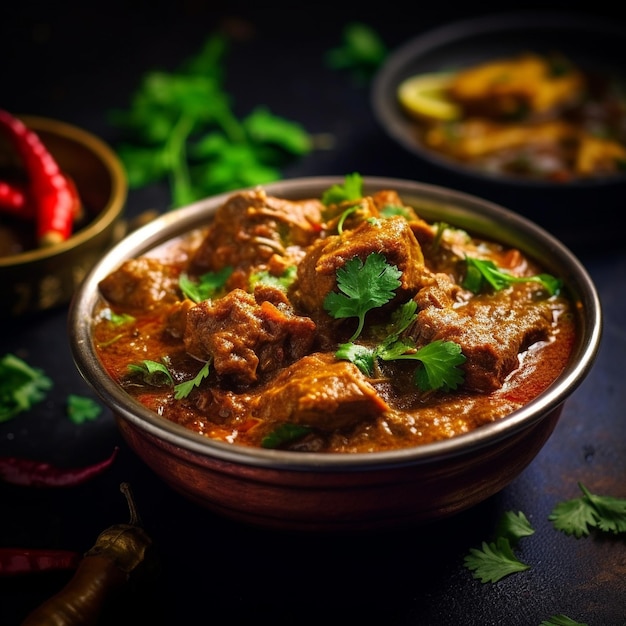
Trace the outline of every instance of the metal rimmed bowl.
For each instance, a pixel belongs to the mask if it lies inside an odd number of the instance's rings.
[[[49,247],[32,249],[7,256],[0,256],[0,318],[12,318],[33,314],[67,304],[85,275],[119,236],[117,229],[127,198],[127,183],[126,174],[118,157],[104,141],[83,129],[59,120],[33,116],[19,116],[26,125],[37,133],[64,172],[73,178],[87,215],[86,223],[64,242]]]
[[[585,269],[569,249],[538,226],[515,213],[484,200],[455,191],[406,180],[369,177],[364,178],[365,193],[380,189],[394,189],[427,220],[439,220],[519,248],[542,263],[547,271],[562,277],[575,304],[578,332],[570,360],[552,385],[527,405],[504,418],[461,436],[421,446],[388,452],[344,454],[308,453],[250,448],[211,440],[161,417],[130,397],[106,372],[97,355],[90,324],[99,296],[98,283],[126,260],[146,253],[171,239],[205,224],[230,194],[223,194],[163,215],[126,237],[101,259],[79,288],[70,308],[68,323],[72,353],[79,372],[111,409],[124,439],[135,453],[171,487],[197,503],[231,519],[263,527],[288,530],[326,532],[380,529],[431,521],[460,512],[488,498],[509,484],[533,459],[551,435],[566,401],[583,380],[594,362],[601,335],[601,308],[596,290]],[[267,194],[290,199],[318,197],[331,186],[343,182],[339,177],[318,177],[289,180],[264,186]]]
[[[454,70],[527,52],[564,54],[579,66],[606,76],[618,77],[626,85],[626,74],[620,61],[626,32],[626,23],[573,12],[533,10],[493,14],[448,23],[410,39],[391,52],[373,81],[370,96],[374,115],[386,135],[406,153],[407,157],[420,166],[421,178],[435,184],[449,186],[490,200],[518,212],[543,226],[572,248],[602,247],[620,242],[621,237],[607,228],[602,219],[622,210],[626,191],[626,171],[616,175],[573,179],[565,183],[485,172],[448,158],[423,145],[418,138],[415,121],[403,110],[398,100],[398,87],[406,79],[414,75]]]

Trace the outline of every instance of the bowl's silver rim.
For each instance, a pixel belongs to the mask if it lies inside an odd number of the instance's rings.
[[[159,416],[131,398],[102,370],[90,334],[91,312],[96,301],[98,282],[125,259],[144,253],[174,236],[200,225],[231,193],[220,194],[164,214],[127,236],[105,254],[92,269],[74,295],[68,314],[68,330],[71,352],[79,373],[114,414],[127,421],[136,428],[171,445],[205,457],[233,463],[265,468],[304,471],[342,472],[389,469],[394,467],[427,463],[466,454],[512,436],[534,425],[550,412],[559,408],[582,382],[591,368],[598,350],[602,331],[601,305],[594,283],[582,264],[567,247],[538,225],[521,216],[498,205],[465,193],[418,182],[384,177],[363,177],[366,190],[379,188],[396,189],[404,196],[411,195],[442,204],[462,213],[470,208],[485,224],[495,219],[506,224],[514,238],[531,239],[538,245],[531,255],[547,249],[556,263],[568,270],[565,280],[573,289],[583,312],[583,337],[577,348],[578,359],[566,369],[552,386],[527,405],[505,417],[471,432],[442,441],[394,451],[346,454],[306,453],[251,448],[214,441]],[[343,183],[344,177],[320,176],[284,180],[262,186],[268,194],[287,197],[316,197],[331,185]]]
[[[429,53],[454,42],[485,35],[509,31],[521,32],[525,29],[544,30],[550,33],[559,32],[582,31],[610,36],[621,42],[626,34],[626,24],[600,16],[554,10],[520,10],[511,12],[491,14],[454,21],[434,28],[410,39],[391,52],[372,80],[370,95],[371,106],[381,126],[391,138],[410,153],[457,176],[503,187],[512,186],[531,189],[555,189],[555,184],[548,181],[521,178],[500,174],[496,175],[465,167],[421,146],[410,137],[406,130],[410,122],[402,122],[390,102],[390,94],[395,94],[399,77],[418,55]],[[574,179],[565,183],[558,183],[557,189],[590,189],[624,184],[624,176],[611,175],[584,179]]]

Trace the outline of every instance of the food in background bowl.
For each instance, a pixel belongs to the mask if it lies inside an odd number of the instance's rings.
[[[448,516],[488,497],[510,482],[534,457],[552,432],[565,400],[584,378],[595,356],[600,335],[600,309],[595,290],[583,267],[558,241],[528,221],[488,202],[441,188],[393,179],[366,178],[362,190],[358,177],[293,180],[213,198],[162,216],[125,239],[106,255],[82,285],[70,309],[69,328],[76,367],[113,410],[127,443],[169,484],[200,503],[233,518],[265,526],[305,530],[331,530],[386,527]]]
[[[417,139],[427,148],[465,165],[485,172],[561,182],[579,178],[626,174],[626,87],[615,76],[584,70],[560,53],[537,54],[533,52],[524,52],[514,56],[495,59],[446,73],[417,75],[406,78],[398,87],[398,99],[405,111],[416,121],[415,130]]]

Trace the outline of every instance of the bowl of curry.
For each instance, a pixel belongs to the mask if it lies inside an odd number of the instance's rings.
[[[428,522],[466,509],[500,491],[530,463],[553,432],[565,402],[592,368],[601,335],[601,308],[594,284],[574,254],[540,226],[503,207],[461,192],[406,180],[355,175],[294,179],[212,197],[161,216],[126,237],[100,260],[81,286],[71,304],[68,322],[72,353],[79,372],[109,406],[128,445],[167,484],[199,504],[236,521],[276,529],[325,532],[378,529]]]
[[[484,197],[519,212],[547,228],[570,246],[606,245],[612,236],[601,219],[589,219],[591,207],[606,217],[622,206],[626,185],[626,73],[619,62],[626,26],[618,21],[573,12],[543,11],[515,11],[452,22],[415,37],[391,52],[372,83],[371,105],[382,130],[423,168],[422,178]]]

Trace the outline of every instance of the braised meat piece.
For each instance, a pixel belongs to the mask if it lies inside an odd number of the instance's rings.
[[[217,211],[205,238],[197,250],[192,260],[192,265],[197,272],[216,271],[227,266],[246,269],[268,263],[273,254],[292,258],[295,263],[302,247],[311,244],[319,233],[321,221],[322,203],[315,199],[296,201],[291,201],[266,195],[265,190],[257,189],[236,194],[229,198]]]
[[[356,256],[364,261],[370,253],[382,253],[389,264],[394,265],[402,272],[401,285],[397,291],[395,301],[407,300],[407,295],[411,296],[421,286],[424,268],[424,260],[421,248],[408,222],[402,217],[395,216],[387,219],[361,222],[354,230],[345,231],[341,234],[318,240],[310,248],[298,267],[297,282],[294,287],[293,300],[307,312],[322,311],[324,300],[328,293],[336,289],[336,271]]]
[[[220,376],[226,376],[243,385],[255,382],[259,376],[283,367],[305,355],[311,348],[315,339],[315,325],[311,319],[295,315],[290,307],[265,301],[258,302],[253,295],[239,289],[235,289],[219,300],[205,300],[188,310],[183,338],[186,350],[191,356],[204,361],[212,359],[212,368]]]
[[[331,353],[314,353],[301,359],[281,372],[259,398],[255,411],[257,417],[275,422],[288,422],[306,425],[328,431],[348,427],[367,419],[379,416],[389,409],[385,402],[355,365],[346,361],[337,361]]]
[[[174,303],[179,300],[178,284],[179,274],[171,265],[166,265],[153,258],[138,258],[125,261],[119,268],[100,281],[99,286],[100,292],[109,303],[136,310],[150,310],[167,303]]]
[[[444,297],[438,306],[433,298],[430,305],[419,311],[413,331],[413,338],[419,346],[437,340],[452,341],[459,344],[466,359],[465,366],[465,388],[487,393],[501,387],[506,377],[519,365],[518,354],[537,341],[545,340],[550,336],[552,317],[550,305],[547,301],[538,302],[532,298],[532,288],[523,283],[504,298],[501,291],[493,295],[478,295],[457,308],[446,304]],[[418,301],[424,299],[418,293]]]

